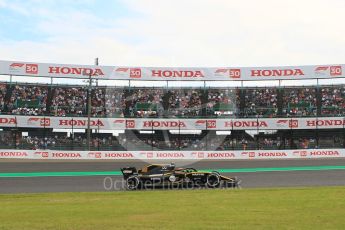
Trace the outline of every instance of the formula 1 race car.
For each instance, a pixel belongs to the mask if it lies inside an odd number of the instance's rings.
[[[200,187],[216,188],[219,187],[229,187],[234,188],[239,186],[239,180],[235,177],[227,177],[220,175],[220,173],[216,171],[209,172],[205,171],[198,171],[193,168],[176,168],[174,164],[170,164],[164,165],[158,164],[154,164],[146,166],[138,170],[134,167],[129,167],[121,168],[122,173],[128,190],[133,190],[145,188],[166,187],[193,187],[191,188]]]

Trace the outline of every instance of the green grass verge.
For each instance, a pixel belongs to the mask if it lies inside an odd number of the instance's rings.
[[[310,187],[306,188],[290,188],[223,190],[192,190],[116,192],[92,193],[61,193],[0,195],[0,229],[80,229],[84,230],[93,229],[345,229],[345,187]]]

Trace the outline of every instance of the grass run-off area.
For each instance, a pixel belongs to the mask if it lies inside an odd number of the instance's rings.
[[[310,187],[304,188],[241,189],[189,190],[168,190],[121,192],[83,193],[59,193],[0,195],[0,229],[80,229],[84,230],[119,229],[345,229],[345,187]]]

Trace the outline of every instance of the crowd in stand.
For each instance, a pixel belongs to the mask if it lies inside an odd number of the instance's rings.
[[[2,148],[5,146],[11,147],[15,145],[16,141],[16,138],[13,133],[9,132],[3,132],[5,131],[1,132],[0,133],[0,144]]]
[[[345,85],[338,86],[312,87],[264,88],[205,89],[128,88],[98,87],[91,90],[91,116],[126,117],[155,117],[159,116],[192,118],[203,115],[212,116],[220,116],[227,115],[243,117],[275,117],[279,116],[289,117],[316,116],[318,111],[317,105],[321,105],[320,111],[322,116],[336,116],[345,115]],[[282,140],[277,137],[264,136],[257,139],[246,135],[232,137],[228,136],[215,136],[207,138],[203,135],[197,136],[169,136],[169,140],[164,140],[160,137],[142,136],[136,138],[120,135],[119,137],[103,136],[92,138],[91,144],[92,150],[120,150],[124,149],[147,150],[153,149],[162,150],[227,150],[268,149],[299,148],[303,149],[314,148],[339,147],[343,146],[343,136],[336,135],[323,137],[319,144],[314,137],[294,137]],[[87,116],[88,89],[84,87],[12,84],[12,85],[2,83],[0,87],[0,113],[5,114],[26,115],[83,116]],[[3,131],[0,135],[0,145],[4,148],[16,146],[25,149],[70,149],[83,150],[88,147],[86,136],[76,135],[72,138],[66,135],[33,135],[22,137]]]
[[[202,103],[202,91],[197,89],[172,89],[174,90],[169,90],[168,94],[169,96],[168,106],[170,114],[170,115],[174,116],[187,117],[199,116],[201,115]]]
[[[104,91],[105,91],[104,96],[104,100],[105,112],[106,116],[111,117],[119,116],[120,117],[124,117],[124,109],[126,106],[125,100],[123,100],[124,94],[123,89],[115,88],[105,88]]]
[[[52,100],[52,111],[50,112],[56,116],[77,115],[81,116],[81,115],[85,114],[86,107],[87,103],[87,92],[84,88],[72,87],[68,87],[64,88],[60,87],[58,87],[54,89],[54,96]]]
[[[323,87],[321,90],[321,102],[322,114],[327,115],[344,115],[345,113],[345,86],[343,86],[338,88],[332,87]]]
[[[317,104],[321,105],[321,115],[328,116],[345,115],[345,85],[320,87],[319,95],[320,101],[318,103],[317,87],[312,87],[264,88],[203,89],[181,88],[166,89],[160,88],[130,88],[94,87],[91,93],[91,116],[126,117],[155,117],[159,116],[176,117],[219,116],[258,117],[273,117],[282,116],[286,117],[305,116],[317,116]],[[12,84],[12,85],[0,84],[0,112],[19,115],[43,115],[47,114],[55,116],[87,116],[88,89],[84,87],[33,85]],[[280,105],[278,102],[280,97]]]
[[[209,115],[225,116],[238,114],[237,113],[236,102],[240,101],[239,100],[239,94],[236,94],[236,90],[234,89],[209,89],[208,92],[208,98],[206,108],[206,114]]]
[[[86,150],[87,146],[87,138],[79,135],[79,136],[76,135],[74,139],[65,135],[49,135],[45,136],[43,135],[23,136],[17,135],[16,137],[14,133],[8,132],[0,132],[0,144],[1,148],[7,148],[30,149],[34,150],[39,149],[48,149],[71,150],[71,149],[78,150]],[[102,149],[105,150],[123,150],[123,148],[115,137],[109,137],[93,137],[91,141],[91,148],[94,150]]]
[[[20,85],[19,85],[15,85],[12,91],[11,96],[9,100],[6,104],[8,109],[12,114],[21,115],[42,115],[46,111],[46,107],[48,92],[48,88],[45,86]]]
[[[1,114],[4,110],[5,104],[5,99],[7,88],[6,89],[6,84],[0,84],[0,112]]]
[[[104,117],[105,115],[105,89],[103,88],[96,88],[98,89],[93,89],[91,95],[91,112],[92,116],[99,116]]]
[[[248,89],[246,90],[245,99],[245,103],[244,116],[249,117],[275,117],[277,114],[277,108],[278,110],[277,101],[277,92],[276,88],[258,88],[254,89]]]
[[[162,107],[164,92],[163,94],[163,89],[153,89],[147,88],[149,89],[132,89],[130,96],[125,98],[123,96],[123,100],[125,100],[125,104],[128,106],[131,117],[149,117],[159,115],[160,111],[162,110],[158,109]]]
[[[116,137],[110,136],[93,136],[90,142],[91,150],[134,150],[138,151],[147,150],[198,150],[202,151],[207,150],[253,150],[258,149],[263,150],[286,149],[334,148],[342,148],[344,144],[343,136],[335,133],[327,133],[327,136],[321,136],[317,142],[316,137],[306,135],[303,137],[297,137],[291,136],[283,140],[278,136],[274,137],[270,136],[253,137],[245,136],[240,137],[223,135],[221,136],[185,135],[180,136],[174,135],[165,140],[158,136],[154,136],[140,135],[135,138],[129,136],[121,135]],[[85,135],[79,135],[75,134],[74,137],[56,133],[52,133],[45,135],[41,134],[37,135],[22,136],[18,133],[9,131],[2,131],[0,134],[0,147],[4,149],[8,148],[27,149],[47,149],[70,150],[88,150],[87,139]]]
[[[202,140],[202,138],[190,137],[184,137],[180,139],[178,138],[171,137],[168,141],[165,141],[165,148],[171,150],[177,149],[186,150],[186,149],[191,150],[206,150],[206,145],[205,140]]]
[[[20,108],[13,108],[11,114],[16,115],[22,115],[35,116],[47,114],[45,113],[46,109],[47,108],[29,108],[23,107],[25,108],[18,107]]]
[[[222,136],[212,135],[208,136],[202,135],[168,135],[167,139],[163,140],[161,136],[153,135],[154,136],[140,135],[139,136],[133,137],[129,136],[121,141],[119,142],[130,150],[238,150],[255,149],[257,146],[253,138],[239,137],[230,138],[230,136]]]
[[[316,114],[317,99],[316,94],[316,88],[308,87],[303,87],[301,88],[288,88],[284,89],[283,103],[284,107],[283,114],[289,117],[292,116],[297,116],[301,117],[304,116],[315,116]]]

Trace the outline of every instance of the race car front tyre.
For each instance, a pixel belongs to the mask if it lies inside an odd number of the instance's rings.
[[[207,175],[207,179],[206,184],[208,187],[213,188],[219,187],[221,183],[221,179],[219,174],[215,173],[209,173],[211,174]]]
[[[135,190],[139,188],[140,182],[139,178],[136,176],[131,176],[127,178],[126,181],[126,186],[128,190]]]

